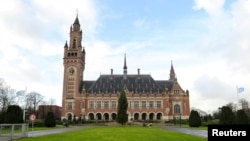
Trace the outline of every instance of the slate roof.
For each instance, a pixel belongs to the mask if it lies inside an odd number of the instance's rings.
[[[124,75],[113,75],[109,74],[111,75],[100,75],[100,77],[95,81],[83,81],[82,84],[85,88],[88,94],[89,93],[93,93],[97,94],[102,93],[116,93],[126,86],[129,91],[136,93],[140,93],[144,94],[149,93],[159,93],[163,92],[166,88],[169,90],[172,88],[174,81],[170,80],[155,81],[151,76],[152,75],[126,75],[126,79],[125,80]]]

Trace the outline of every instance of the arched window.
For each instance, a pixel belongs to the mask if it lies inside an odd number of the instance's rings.
[[[174,107],[174,114],[180,114],[180,105],[179,104],[175,104]]]
[[[76,39],[73,39],[73,48],[77,47],[76,46]]]

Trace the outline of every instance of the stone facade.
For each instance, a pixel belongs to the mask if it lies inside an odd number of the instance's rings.
[[[72,119],[74,116],[83,118],[87,120],[115,120],[117,111],[118,100],[121,90],[124,89],[128,100],[128,118],[132,120],[161,120],[166,121],[175,118],[188,119],[190,111],[189,94],[188,90],[184,91],[178,83],[172,62],[171,64],[169,80],[154,80],[151,75],[145,74],[141,74],[139,68],[137,74],[127,74],[126,54],[124,58],[123,74],[113,74],[113,70],[112,68],[110,74],[102,75],[95,81],[84,80],[85,58],[85,49],[81,46],[82,32],[78,18],[77,16],[73,24],[70,28],[70,39],[69,46],[66,41],[64,48],[64,56],[63,61],[64,67],[62,105],[62,119]]]

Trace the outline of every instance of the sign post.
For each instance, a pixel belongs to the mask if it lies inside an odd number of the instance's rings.
[[[36,119],[36,115],[35,114],[31,114],[29,117],[29,118],[32,122],[32,137],[33,135],[33,124]]]

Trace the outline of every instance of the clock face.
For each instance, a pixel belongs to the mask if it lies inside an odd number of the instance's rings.
[[[73,67],[72,66],[69,70],[69,75],[74,75],[75,71]]]

